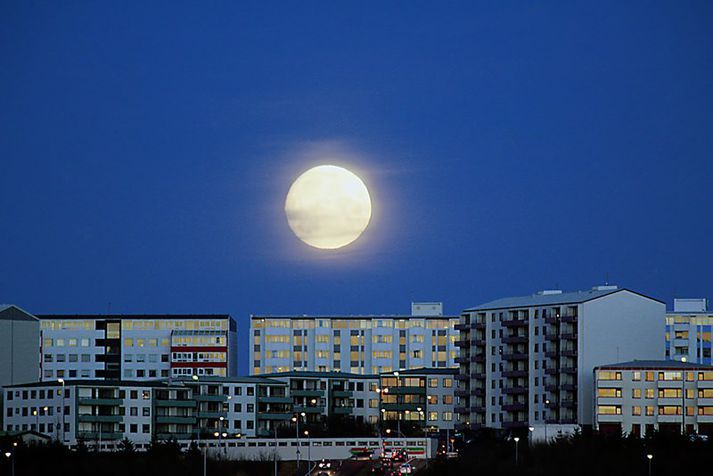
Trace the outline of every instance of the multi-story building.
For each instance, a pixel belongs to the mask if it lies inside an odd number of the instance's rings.
[[[442,368],[454,367],[458,350],[455,344],[457,333],[454,328],[459,319],[455,316],[442,316],[442,306],[437,303],[412,303],[412,315],[360,316],[283,316],[269,315],[251,316],[251,373],[255,375],[276,372],[280,373],[295,370],[329,372],[333,371],[360,374],[377,374],[394,370],[425,367]]]
[[[104,448],[114,447],[118,441],[127,438],[138,445],[146,445],[153,440],[197,440],[217,438],[216,434],[229,438],[273,435],[275,425],[288,424],[293,414],[290,401],[285,392],[287,385],[283,382],[253,377],[237,378],[201,377],[170,382],[158,381],[61,380],[8,386],[4,387],[5,407],[4,430],[9,431],[37,431],[74,446],[82,441],[89,445],[100,445]]]
[[[337,424],[336,420],[343,418],[348,418],[358,423],[377,424],[379,416],[378,393],[379,375],[366,375],[337,372],[325,372],[293,371],[293,372],[266,374],[263,377],[287,383],[287,393],[291,400],[292,408],[295,414],[305,414],[302,421],[308,424],[321,423],[330,423]]]
[[[14,305],[0,305],[0,386],[35,380],[39,378],[39,360],[40,328],[38,319],[33,315]]]
[[[598,366],[594,370],[596,394],[595,427],[602,432],[623,433],[641,436],[656,431],[691,434],[698,433],[713,436],[713,366],[676,361],[635,361]]]
[[[666,313],[666,327],[665,342],[666,358],[674,360],[682,360],[709,365],[713,363],[711,355],[711,336],[713,332],[713,311],[708,311],[708,299],[698,298],[696,299],[674,299],[674,311]]]
[[[382,412],[382,421],[384,426],[394,429],[398,429],[398,422],[403,421],[422,427],[424,431],[432,432],[453,430],[455,426],[454,403],[455,378],[458,373],[458,369],[441,369],[424,368],[399,371],[380,375],[379,393],[381,398],[379,407]]]
[[[461,332],[461,348],[457,412],[464,427],[477,428],[483,426],[502,430],[519,431],[550,426],[550,431],[569,430],[575,425],[591,426],[593,422],[593,369],[608,362],[636,358],[662,359],[663,355],[663,326],[665,303],[632,291],[611,286],[597,286],[588,291],[573,292],[545,291],[529,296],[500,299],[463,311],[458,327]]]
[[[126,379],[147,380],[195,375],[202,376],[226,376],[235,374],[237,354],[236,323],[229,315],[43,315],[38,317],[41,322],[41,380],[72,379]]]

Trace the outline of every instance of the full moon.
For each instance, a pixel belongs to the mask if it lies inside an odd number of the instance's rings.
[[[289,226],[298,238],[310,246],[321,249],[337,249],[352,243],[361,235],[368,225],[371,217],[371,200],[366,186],[358,176],[344,168],[331,165],[322,165],[307,170],[296,179],[288,191],[285,203],[285,211]]]

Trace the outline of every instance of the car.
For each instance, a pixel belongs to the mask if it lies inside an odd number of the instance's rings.
[[[405,461],[408,459],[408,455],[406,451],[402,449],[398,450],[394,453],[393,459],[397,461]]]
[[[456,451],[446,452],[446,457],[449,459],[458,458],[459,456],[458,452]]]
[[[414,471],[413,470],[412,466],[408,463],[404,463],[400,466],[399,470],[400,474],[410,474]]]
[[[370,470],[371,474],[381,474],[384,472],[385,466],[378,462],[375,463],[370,466]]]
[[[394,451],[391,449],[385,449],[382,455],[383,458],[386,459],[392,459],[394,456]]]
[[[321,469],[330,469],[331,467],[331,462],[325,459],[322,459],[318,464],[318,468]]]

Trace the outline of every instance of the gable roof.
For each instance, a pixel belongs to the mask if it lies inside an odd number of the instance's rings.
[[[12,304],[0,304],[0,320],[28,321],[38,321],[38,318],[32,314],[17,306]]]
[[[617,293],[626,291],[650,300],[665,304],[664,302],[625,288],[602,289],[601,290],[595,289],[584,291],[580,291],[561,293],[545,294],[534,294],[527,296],[522,296],[503,298],[488,302],[472,308],[466,309],[465,312],[498,309],[531,307],[555,305],[575,304],[579,304],[597,299]]]

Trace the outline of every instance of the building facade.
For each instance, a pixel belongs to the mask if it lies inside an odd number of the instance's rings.
[[[293,414],[285,383],[268,379],[251,377],[237,378],[202,377],[170,382],[87,380],[50,381],[5,387],[4,431],[37,431],[70,445],[84,444],[108,449],[113,448],[124,438],[144,447],[154,440],[193,440],[269,436],[274,433],[275,424],[288,424]]]
[[[237,348],[236,327],[235,321],[227,315],[39,315],[41,332],[41,380],[71,379],[150,380],[194,375],[203,376],[230,376],[236,373]]]
[[[599,366],[594,370],[596,395],[595,427],[602,432],[642,436],[656,431],[691,434],[703,434],[713,436],[713,366],[675,361],[635,361]]]
[[[696,299],[674,299],[674,311],[666,313],[665,350],[667,359],[710,365],[713,364],[713,360],[711,356],[711,336],[713,332],[713,311],[708,311],[708,299],[698,298]]]
[[[358,423],[377,424],[379,416],[378,394],[376,390],[379,385],[379,375],[366,375],[337,372],[322,372],[294,371],[285,373],[264,374],[265,378],[283,382],[287,385],[287,394],[290,398],[293,412],[301,417],[301,421],[307,424],[325,423],[335,423],[341,418],[348,418]]]
[[[446,368],[454,367],[458,351],[456,346],[457,332],[454,327],[458,320],[457,316],[426,315],[440,312],[441,308],[433,303],[414,303],[412,309],[419,315],[401,316],[251,316],[250,344],[251,374],[279,373],[293,371],[343,372],[357,374],[376,374],[402,369],[429,367]]]
[[[457,410],[464,428],[486,427],[510,431],[518,431],[549,426],[552,434],[559,430],[566,431],[576,425],[592,426],[593,422],[593,368],[623,358],[662,359],[665,303],[632,291],[611,286],[597,286],[590,290],[577,292],[545,291],[529,296],[500,299],[463,311],[459,325],[461,352],[459,359],[460,367]]]
[[[454,412],[455,378],[458,373],[458,369],[437,369],[421,368],[388,373],[380,375],[380,383],[379,392],[383,426],[398,431],[399,422],[405,422],[421,428],[425,432],[429,433],[443,431],[450,431],[455,429],[456,417]]]
[[[37,380],[40,374],[39,354],[40,338],[40,324],[38,318],[14,305],[0,305],[0,386]]]

